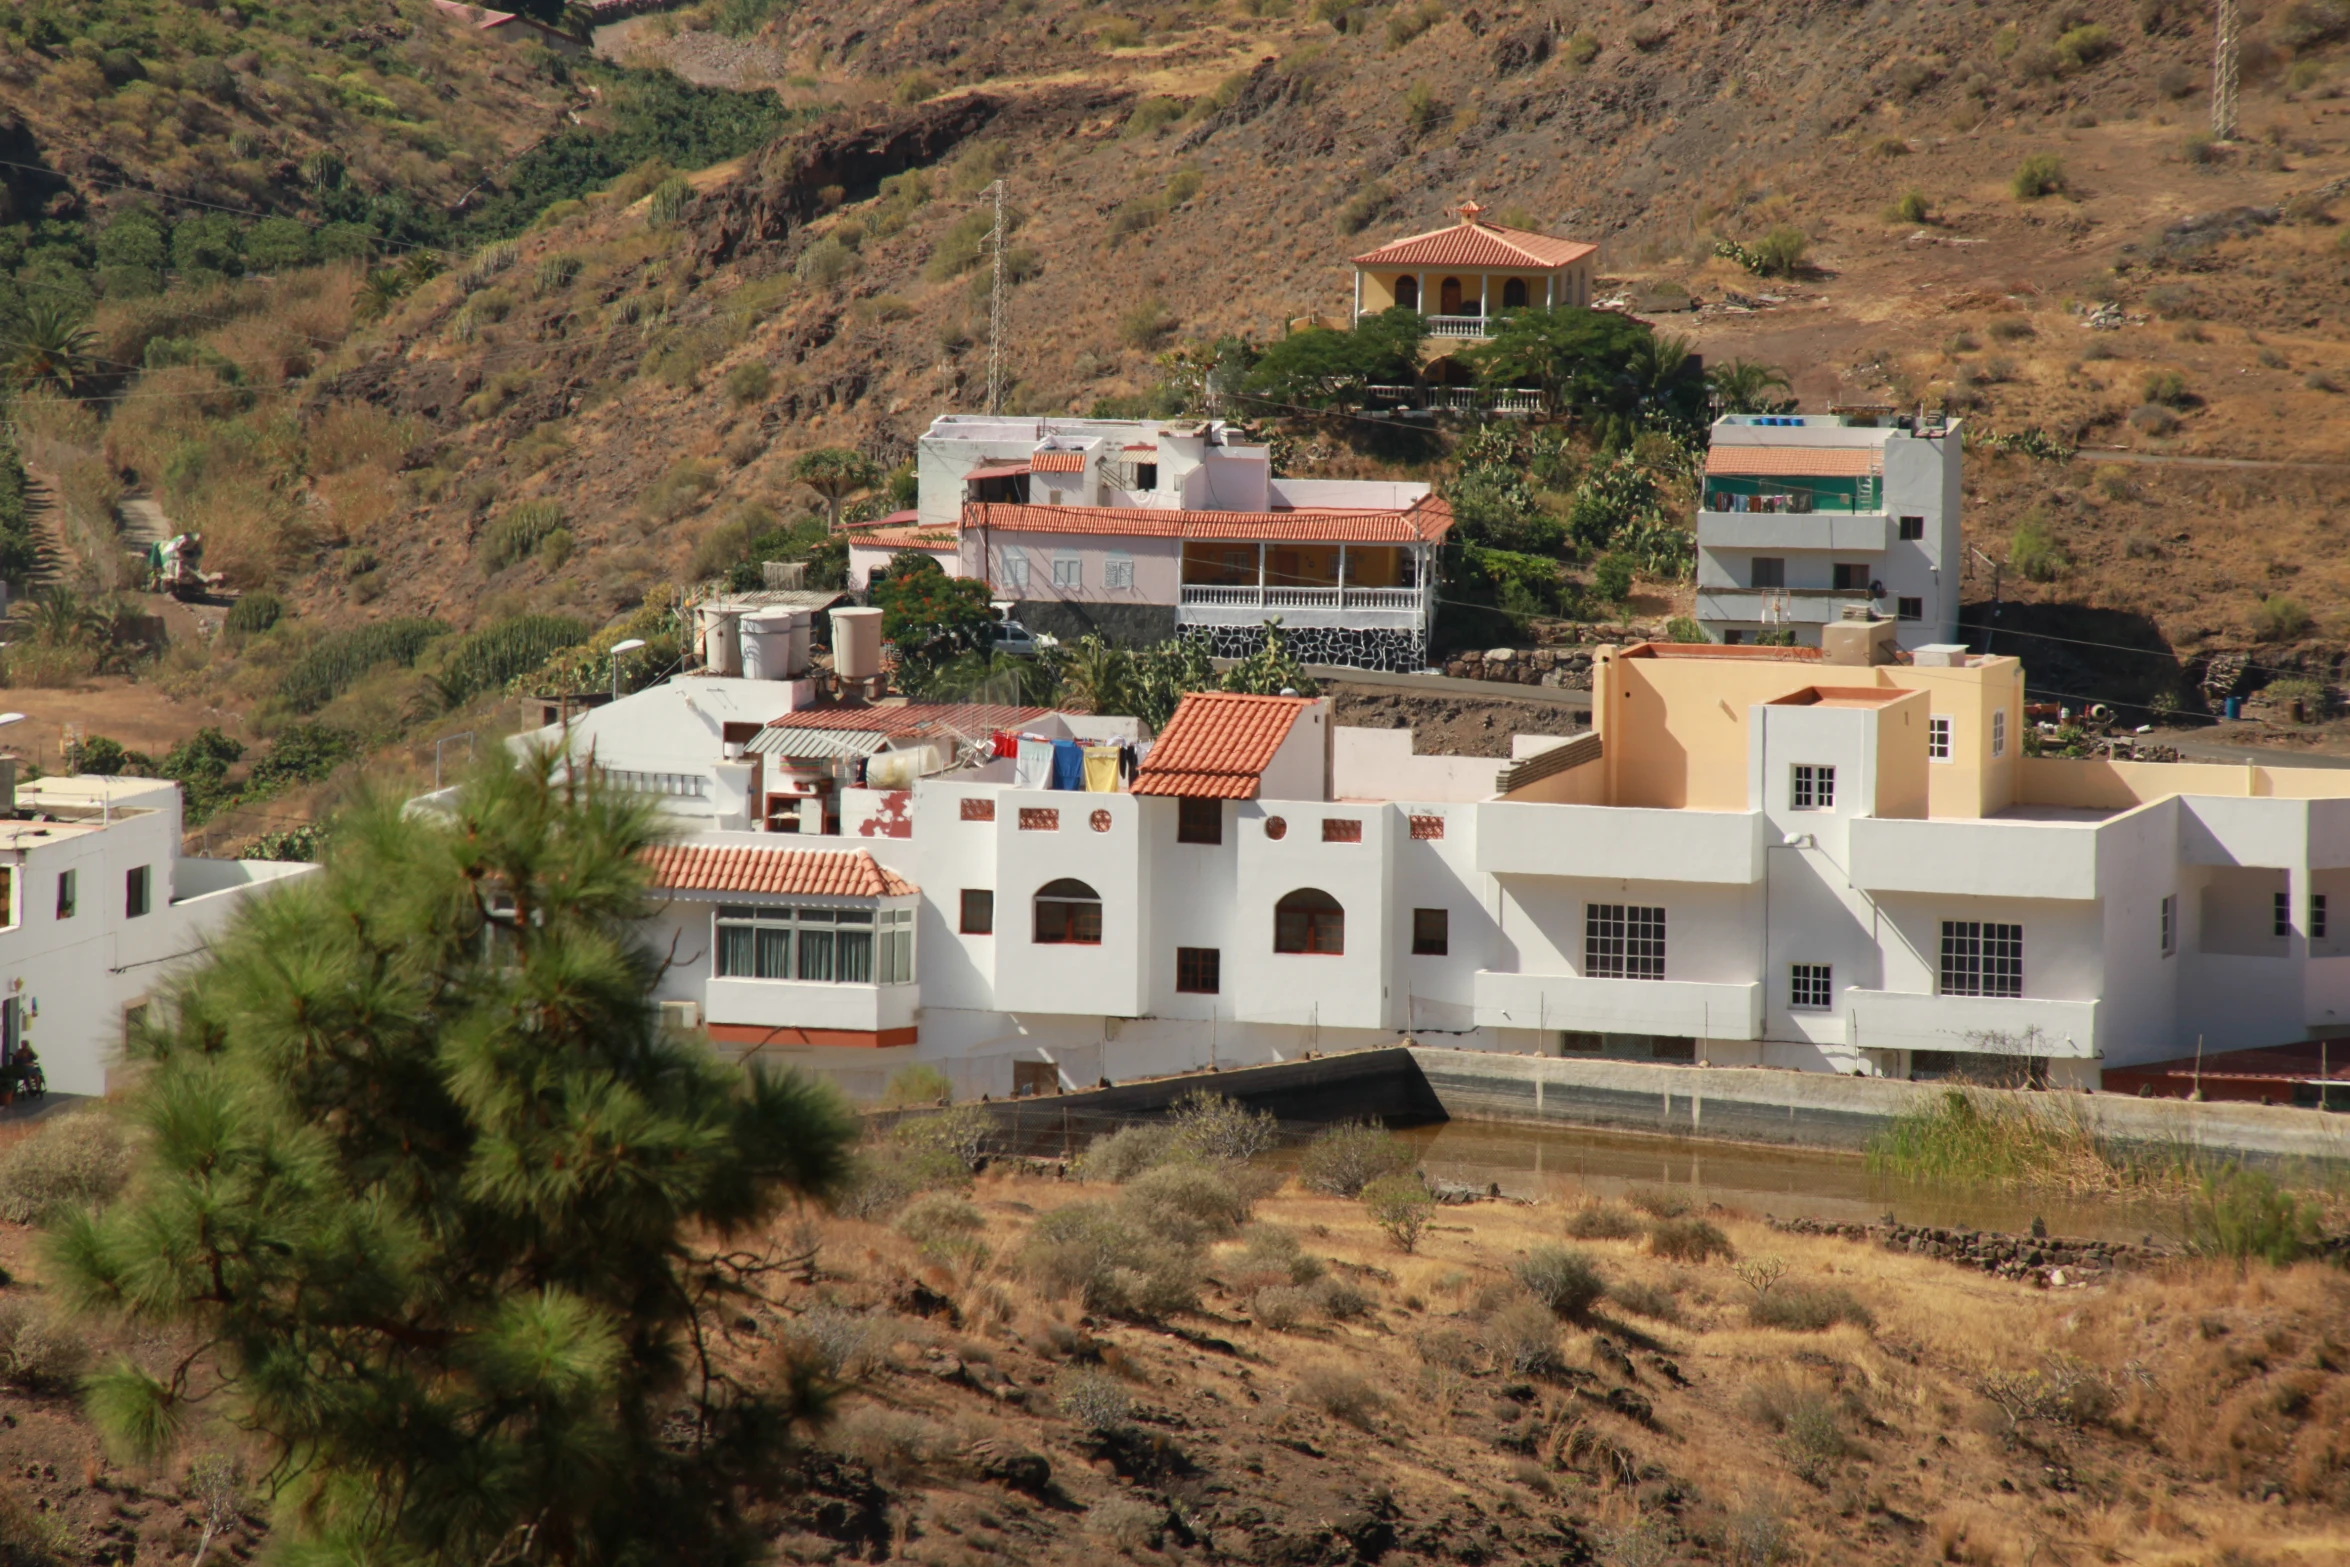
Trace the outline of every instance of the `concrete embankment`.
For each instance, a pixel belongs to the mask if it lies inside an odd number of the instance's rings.
[[[1811,1073],[1555,1058],[1402,1046],[1133,1083],[990,1106],[1018,1152],[1041,1155],[1073,1151],[1094,1135],[1163,1113],[1186,1095],[1204,1088],[1273,1114],[1294,1132],[1366,1117],[1397,1127],[1452,1120],[1586,1128],[1811,1148],[1858,1150],[1905,1112],[1931,1105],[1942,1085]],[[2002,1099],[2027,1112],[2077,1122],[2097,1137],[2150,1150],[2189,1152],[2268,1165],[2350,1160],[2350,1117],[2284,1107],[2063,1092],[2016,1092]]]

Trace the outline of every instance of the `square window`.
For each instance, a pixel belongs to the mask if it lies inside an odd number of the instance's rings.
[[[1869,590],[1871,581],[1871,566],[1867,563],[1838,562],[1832,564],[1832,587],[1835,591],[1850,592],[1865,592]]]
[[[1354,818],[1325,818],[1322,823],[1322,841],[1329,843],[1348,843],[1359,844],[1362,840],[1362,820]]]
[[[1652,1036],[1650,1040],[1650,1056],[1652,1060],[1693,1064],[1696,1059],[1696,1042],[1694,1036]]]
[[[2288,893],[2279,891],[2272,895],[2272,936],[2280,938],[2290,935],[2290,909]]]
[[[1052,565],[1052,581],[1055,588],[1073,589],[1082,587],[1082,558],[1072,554],[1060,554],[1055,556]]]
[[[1423,908],[1414,909],[1412,951],[1414,955],[1449,955],[1449,910],[1442,908]]]
[[[1179,947],[1177,951],[1177,967],[1176,988],[1178,992],[1194,994],[1218,994],[1220,990],[1220,949]]]
[[[1923,621],[1923,597],[1905,597],[1896,599],[1897,618],[1906,621]]]
[[[2170,895],[2163,898],[2160,905],[2160,951],[2164,957],[2175,955],[2177,948],[2177,895]]]
[[[144,917],[150,910],[151,867],[141,866],[130,869],[126,875],[125,917],[130,918]]]
[[[1790,967],[1790,1007],[1797,1010],[1830,1010],[1833,1006],[1832,965],[1797,963]]]
[[[1023,590],[1029,586],[1029,563],[1025,551],[1009,549],[1003,553],[1003,579],[1006,586]]]
[[[1133,560],[1130,555],[1112,554],[1105,561],[1103,573],[1103,586],[1110,589],[1131,589],[1133,585]]]
[[[966,889],[960,891],[959,931],[964,934],[992,935],[993,931],[994,911],[994,894],[992,889]]]
[[[1730,646],[1744,645],[1745,631],[1738,629],[1727,629],[1722,634],[1723,645]]]
[[[1929,760],[1948,763],[1952,758],[1952,719],[1947,716],[1929,716],[1928,743]]]
[[[2327,898],[2325,894],[2312,894],[2310,898],[2309,923],[2309,935],[2312,940],[2326,939],[2328,933],[2328,921]]]
[[[1751,559],[1749,585],[1755,588],[1783,588],[1785,584],[1785,558],[1757,556]]]
[[[1587,904],[1585,951],[1585,972],[1587,977],[1623,978],[1661,981],[1665,976],[1665,910],[1660,907]]]
[[[2004,756],[2006,745],[2006,713],[2004,709],[1992,713],[1991,736],[1991,754],[1994,759]]]
[[[1904,541],[1920,541],[1924,538],[1925,520],[1923,516],[1903,515],[1898,518],[1898,538]]]
[[[74,870],[66,870],[58,874],[54,917],[61,920],[73,918],[77,912],[78,872]]]
[[[1588,1031],[1564,1031],[1559,1036],[1561,1054],[1599,1054],[1604,1051],[1605,1039],[1602,1033]]]
[[[1790,804],[1796,810],[1833,809],[1835,790],[1835,769],[1832,765],[1812,764],[1795,764],[1792,769]]]
[[[1223,802],[1219,799],[1178,797],[1178,843],[1217,845],[1223,841]]]
[[[1972,921],[1944,921],[1941,925],[1940,979],[1942,995],[2021,997],[2023,930],[2019,924]]]

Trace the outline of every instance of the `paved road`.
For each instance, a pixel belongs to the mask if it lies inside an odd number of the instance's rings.
[[[2267,469],[2337,473],[2350,472],[2350,462],[2329,462],[2197,456],[2141,452],[2132,450],[2082,447],[2074,451],[2074,461],[2219,469]]]

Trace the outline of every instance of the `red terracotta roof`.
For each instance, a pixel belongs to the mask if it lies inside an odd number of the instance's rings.
[[[1026,725],[1049,713],[1045,708],[986,704],[900,703],[851,707],[822,706],[794,711],[769,721],[768,728],[815,729],[882,733],[894,736],[910,736],[945,727],[970,736]]]
[[[901,527],[890,528],[866,528],[852,534],[848,540],[852,546],[865,548],[911,549],[938,552],[956,552],[959,548],[958,536],[951,527]]]
[[[1705,471],[1710,475],[1738,475],[1804,477],[1863,477],[1883,472],[1883,447],[1818,447],[1771,445],[1716,445],[1709,449]]]
[[[1086,465],[1086,453],[1073,451],[1040,451],[1033,454],[1029,461],[1031,469],[1038,472],[1082,472]]]
[[[735,847],[726,848],[667,845],[648,851],[658,889],[780,895],[785,894],[860,897],[903,896],[919,892],[917,886],[878,863],[868,851],[817,851]]]
[[[1091,536],[1162,537],[1201,541],[1278,541],[1406,544],[1439,541],[1454,521],[1448,503],[1432,494],[1401,510],[1302,510],[1257,512],[1117,507],[1091,507],[969,503],[964,507],[963,528]]]
[[[1596,245],[1470,220],[1442,229],[1404,238],[1352,259],[1356,265],[1554,269],[1564,267],[1596,252]]]
[[[1220,798],[1254,798],[1262,775],[1301,712],[1313,704],[1309,699],[1224,693],[1195,693],[1184,696],[1143,764],[1132,786],[1133,794]]]
[[[843,531],[853,534],[865,530],[902,527],[917,521],[919,514],[916,509],[908,508],[889,513],[878,518],[856,523],[843,523]]]

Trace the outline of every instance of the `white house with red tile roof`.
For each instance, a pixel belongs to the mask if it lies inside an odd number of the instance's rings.
[[[1452,525],[1449,507],[1423,483],[1275,478],[1268,453],[1220,421],[1044,419],[949,415],[938,418],[917,445],[920,497],[913,538],[954,530],[961,544],[952,572],[985,581],[994,600],[1011,603],[1025,625],[1068,639],[1094,632],[1127,643],[1149,643],[1196,630],[1222,655],[1241,656],[1260,645],[1264,623],[1277,619],[1297,655],[1309,661],[1390,670],[1424,668],[1435,609],[1435,553]],[[882,562],[878,545],[867,552],[867,569]]]
[[[1353,258],[1355,318],[1401,306],[1422,312],[1431,338],[1481,339],[1488,335],[1492,322],[1508,309],[1591,305],[1595,245],[1486,222],[1482,207],[1473,202],[1462,205],[1458,224],[1397,240]]]

